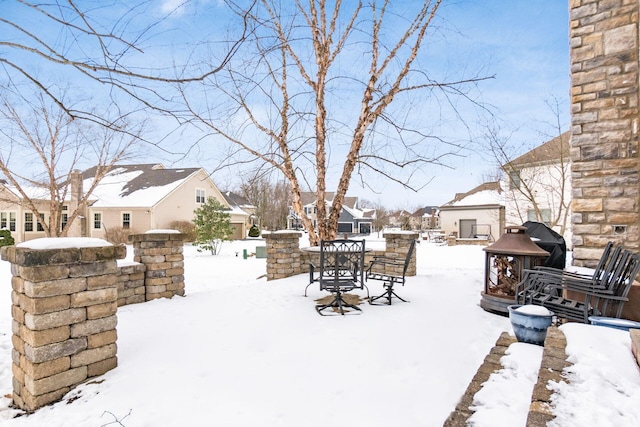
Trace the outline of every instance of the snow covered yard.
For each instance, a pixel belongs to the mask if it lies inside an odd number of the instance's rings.
[[[474,374],[502,331],[512,330],[507,318],[484,312],[478,305],[483,281],[484,252],[477,246],[441,247],[423,242],[417,246],[418,274],[397,292],[412,302],[386,306],[363,305],[362,315],[322,317],[314,311],[314,300],[325,295],[312,285],[307,299],[303,295],[307,274],[270,282],[265,281],[265,259],[242,258],[242,249],[252,252],[261,241],[237,241],[223,246],[223,253],[215,257],[185,246],[186,297],[121,307],[118,311],[118,368],[71,391],[63,401],[26,416],[11,418],[17,411],[9,408],[11,385],[11,346],[10,271],[8,263],[0,261],[0,397],[0,418],[3,426],[99,426],[118,421],[127,426],[314,426],[337,425],[370,426],[441,426],[460,398]],[[605,419],[613,426],[640,426],[639,406],[640,376],[629,352],[628,334],[600,327],[571,325],[565,329],[576,370],[571,385],[558,387],[558,426],[584,425],[572,413],[590,414],[590,420]],[[504,377],[531,376],[531,366],[541,348],[520,343],[506,356]],[[522,417],[528,406],[516,394],[526,395],[528,385],[510,381],[500,395],[512,396],[489,418]],[[496,406],[492,397],[476,402],[480,406]],[[381,283],[369,283],[373,295],[382,290]],[[610,405],[593,404],[605,395]],[[490,421],[482,422],[479,414],[477,425],[495,425]],[[597,356],[605,348],[612,353]]]

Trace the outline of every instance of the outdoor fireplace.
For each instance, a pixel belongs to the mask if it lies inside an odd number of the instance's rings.
[[[485,310],[508,315],[508,306],[515,303],[515,287],[522,279],[524,270],[543,264],[549,253],[536,245],[526,233],[526,227],[518,226],[510,226],[505,228],[505,232],[495,243],[483,249],[486,253],[485,272],[485,282],[480,305]]]

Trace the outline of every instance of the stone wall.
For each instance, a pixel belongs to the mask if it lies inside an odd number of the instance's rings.
[[[117,285],[118,297],[118,306],[140,303],[146,302],[146,297],[145,276],[146,266],[141,263],[128,263],[118,267],[118,281]]]
[[[638,17],[640,6],[638,0],[570,0],[571,94],[572,125],[571,130],[573,247],[574,265],[594,267],[607,241],[612,240],[634,249],[640,248],[639,180],[638,137],[640,122],[638,111],[638,70],[639,66]]]
[[[266,243],[266,254],[267,280],[275,280],[309,272],[309,263],[313,260],[319,263],[319,253],[301,251],[299,240],[302,233],[295,231],[280,231],[271,233],[262,233]],[[384,233],[386,244],[384,251],[370,251],[365,254],[365,268],[375,255],[383,255],[396,258],[405,259],[411,240],[418,240],[418,233],[412,232]],[[414,250],[406,276],[416,276],[416,251]]]
[[[144,279],[145,301],[161,298],[171,298],[176,295],[185,296],[183,243],[185,235],[179,233],[156,232],[129,236],[133,244],[134,254],[134,261],[145,265]]]
[[[116,259],[125,257],[125,246],[117,246],[53,249],[32,249],[12,246],[1,248],[2,259],[11,262],[12,278],[13,403],[23,410],[31,411],[58,400],[74,387],[89,378],[103,374],[117,366],[116,326],[117,322],[117,270]]]
[[[262,233],[266,243],[266,257],[267,280],[274,280],[288,277],[302,273],[301,269],[299,243],[299,239],[302,233],[295,231],[279,231],[271,233]]]

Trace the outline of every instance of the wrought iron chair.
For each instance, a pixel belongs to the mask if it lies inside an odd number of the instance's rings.
[[[316,305],[316,309],[319,314],[324,315],[323,311],[328,308],[343,315],[346,307],[360,312],[362,310],[356,305],[348,302],[343,298],[345,293],[357,288],[362,289],[366,288],[363,273],[365,246],[365,240],[356,240],[338,239],[340,240],[320,241],[320,260],[317,266],[312,263],[310,267],[311,283],[317,281],[321,289],[332,293],[333,298],[329,303]],[[314,273],[316,269],[318,273],[316,277]]]
[[[409,302],[396,294],[394,290],[394,285],[397,284],[404,286],[406,273],[414,251],[416,242],[412,240],[406,256],[404,260],[385,256],[375,256],[369,266],[366,273],[366,281],[370,279],[383,281],[384,293],[378,296],[369,299],[369,303],[373,304],[379,299],[384,298],[388,301],[384,304],[391,305],[393,296],[403,302]]]
[[[618,248],[608,244],[592,277],[552,269],[542,268],[526,271],[523,280],[516,286],[516,298],[518,304],[528,304],[541,305],[548,308],[554,312],[558,318],[588,323],[589,316],[593,315],[620,318],[624,303],[628,300],[627,295],[640,269],[640,256],[618,246]]]

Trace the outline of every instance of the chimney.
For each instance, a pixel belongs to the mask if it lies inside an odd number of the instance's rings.
[[[83,227],[85,212],[83,208],[79,208],[80,201],[83,196],[83,178],[80,170],[74,169],[70,175],[70,183],[71,187],[70,192],[70,201],[66,213],[70,216],[74,211],[78,210],[78,215],[69,228],[68,226],[67,235],[69,237],[83,237]]]

